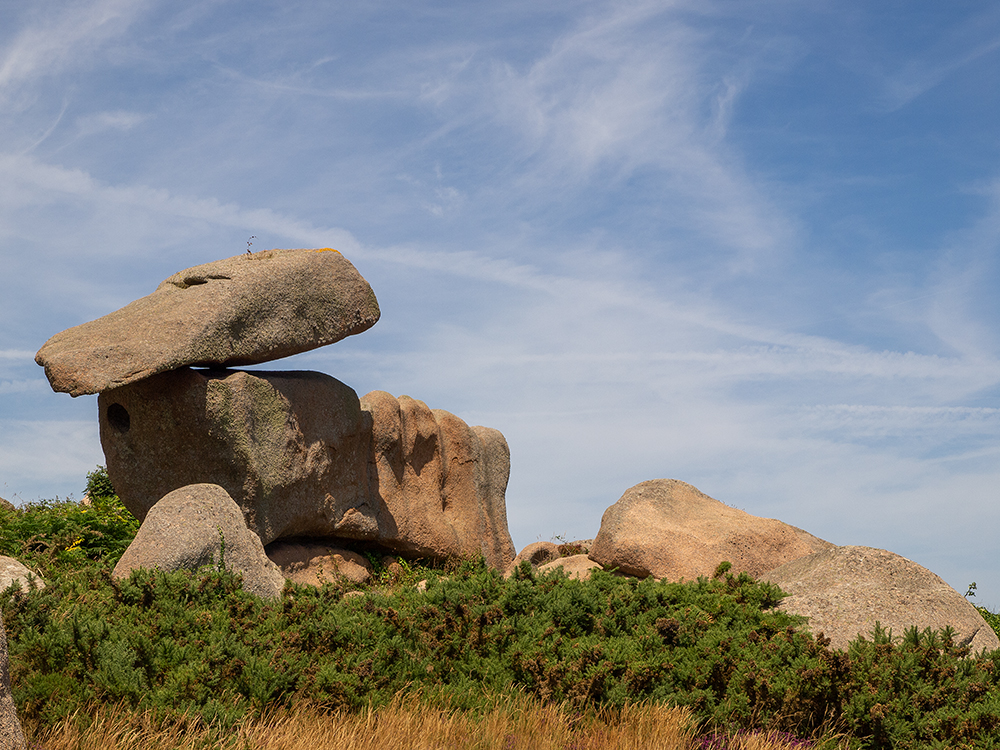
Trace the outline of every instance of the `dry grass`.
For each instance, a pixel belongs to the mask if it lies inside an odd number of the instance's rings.
[[[478,714],[428,706],[415,697],[399,698],[391,705],[358,713],[328,713],[312,706],[300,706],[291,711],[274,712],[223,734],[195,718],[161,725],[148,714],[135,714],[122,708],[98,708],[87,723],[72,718],[45,731],[29,733],[29,747],[33,750],[206,750],[213,747],[228,750],[321,750],[328,748],[346,750],[695,750],[702,745],[695,738],[695,724],[686,708],[647,704],[628,706],[621,710],[581,715],[519,697],[498,702],[492,709]],[[731,739],[726,750],[791,750],[796,747],[779,738],[754,735]],[[90,724],[82,731],[80,723]]]

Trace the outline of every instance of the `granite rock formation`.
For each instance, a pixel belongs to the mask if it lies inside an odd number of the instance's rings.
[[[196,570],[205,566],[224,564],[225,569],[242,574],[244,590],[263,598],[279,597],[286,581],[276,565],[268,559],[259,538],[246,527],[242,512],[224,488],[211,484],[194,484],[174,490],[161,499],[146,515],[135,538],[111,573],[116,578],[126,578],[137,568],[158,568],[167,572],[183,569]]]
[[[35,357],[44,368],[53,390],[77,395],[98,393],[188,365],[239,366],[270,361],[332,343],[369,329],[380,317],[379,307],[371,287],[348,260],[335,250],[294,249],[246,254],[186,269],[163,281],[153,293],[101,318],[60,332],[48,340]]]
[[[672,580],[693,580],[700,576],[711,576],[720,562],[730,561],[733,573],[746,572],[755,577],[784,563],[835,546],[802,530],[774,519],[756,517],[711,498],[686,483],[670,479],[659,479],[641,483],[627,490],[621,498],[604,512],[599,532],[589,553],[590,558],[607,569],[615,568],[626,574],[642,577],[650,576]]]
[[[101,435],[110,477],[120,497],[140,521],[170,492],[194,484],[217,484],[237,502],[247,525],[263,543],[298,537],[365,540],[413,557],[482,556],[502,570],[513,556],[504,500],[509,471],[509,452],[503,436],[494,429],[469,426],[449,412],[428,409],[421,401],[374,391],[361,400],[349,386],[316,372],[241,372],[226,368],[270,361],[332,343],[373,326],[380,314],[372,288],[338,251],[298,249],[250,253],[187,269],[167,278],[153,293],[101,318],[54,335],[36,355],[54,390],[78,395],[98,392]]]
[[[374,391],[361,398],[361,407],[371,424],[368,458],[369,502],[380,506],[378,542],[406,556],[427,556],[435,558],[483,555],[488,565],[503,571],[515,555],[507,524],[505,498],[510,466],[509,448],[502,434],[493,428],[470,426],[450,412],[430,409],[422,402],[404,395],[397,399],[384,391]]]
[[[241,508],[247,525],[266,544],[281,538],[305,537],[372,541],[401,554],[436,558],[482,554],[490,565],[503,570],[514,555],[506,520],[505,493],[509,470],[509,450],[500,432],[483,427],[470,427],[449,412],[431,410],[420,401],[376,391],[359,400],[354,390],[332,377],[314,372],[255,372],[182,368],[102,393],[99,398],[100,432],[110,478],[123,502],[141,521],[163,495],[187,484],[210,483],[223,487]]]
[[[859,546],[841,546],[796,559],[765,573],[761,578],[777,585],[790,595],[778,606],[781,610],[808,617],[808,628],[815,633],[822,632],[830,641],[833,648],[846,649],[850,641],[861,635],[869,637],[877,621],[898,639],[910,627],[938,629],[949,626],[956,630],[956,643],[969,646],[973,652],[1000,648],[1000,640],[973,605],[931,571],[894,553],[879,549]]]

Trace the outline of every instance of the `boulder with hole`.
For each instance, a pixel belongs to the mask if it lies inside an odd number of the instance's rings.
[[[141,520],[163,496],[180,486],[209,482],[225,488],[241,509],[247,525],[265,543],[299,537],[369,541],[410,557],[484,556],[489,565],[504,570],[514,555],[506,520],[505,493],[509,470],[509,452],[503,436],[495,429],[472,427],[448,412],[429,409],[423,402],[378,391],[359,399],[352,388],[329,376],[313,372],[257,372],[182,368],[102,393],[98,399],[101,436],[109,477],[126,507]]]
[[[659,479],[641,483],[627,490],[621,498],[604,512],[599,532],[589,553],[590,558],[605,568],[640,577],[651,576],[672,581],[689,580],[712,575],[721,561],[730,561],[733,573],[746,572],[755,577],[786,562],[835,546],[802,530],[774,519],[756,517],[705,495],[691,485],[672,479]]]

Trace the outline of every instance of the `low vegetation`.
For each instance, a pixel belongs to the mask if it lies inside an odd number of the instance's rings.
[[[319,748],[346,748],[350,750],[382,750],[399,747],[408,750],[453,750],[460,747],[488,750],[699,750],[724,747],[733,750],[795,750],[807,744],[777,733],[746,733],[736,737],[695,738],[693,714],[685,708],[648,704],[584,715],[565,711],[559,706],[533,701],[516,693],[477,713],[427,705],[416,694],[394,700],[390,705],[353,712],[325,710],[302,702],[291,710],[270,711],[227,732],[190,717],[163,723],[148,712],[138,713],[120,706],[101,707],[95,716],[89,717],[85,731],[72,717],[36,735],[35,743],[49,750],[194,750],[202,748],[237,748],[279,750],[315,750]]]
[[[375,583],[347,597],[353,586],[341,581],[314,588],[288,584],[280,600],[266,603],[241,591],[239,578],[224,570],[168,573],[141,570],[125,581],[112,580],[110,571],[137,527],[99,471],[88,476],[89,507],[64,501],[0,511],[0,553],[20,558],[46,578],[45,590],[10,589],[0,598],[9,638],[14,695],[25,729],[39,747],[320,747],[345,742],[347,747],[636,748],[977,748],[1000,746],[1000,652],[971,656],[948,632],[910,631],[897,638],[878,629],[841,652],[802,630],[800,620],[775,609],[783,594],[774,586],[720,569],[716,577],[683,584],[631,579],[598,572],[586,583],[554,573],[539,576],[525,563],[508,581],[476,560],[431,567],[410,563],[378,569]],[[426,578],[426,592],[412,585]]]

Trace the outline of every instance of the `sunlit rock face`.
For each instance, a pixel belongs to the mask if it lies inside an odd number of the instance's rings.
[[[1000,639],[974,605],[931,571],[899,555],[886,550],[861,546],[840,546],[796,559],[764,574],[761,579],[776,584],[789,595],[779,605],[780,610],[808,617],[807,626],[814,634],[823,633],[833,648],[846,650],[850,642],[861,636],[870,638],[876,623],[899,637],[915,626],[920,633],[928,628],[935,631],[948,627],[953,628],[955,644],[968,646],[972,653],[1000,649]]]
[[[286,249],[240,255],[180,271],[161,283],[153,293],[99,319],[62,331],[48,340],[36,355],[55,391],[77,395],[98,393],[188,365],[235,366],[263,363],[333,343],[371,328],[381,316],[373,290],[352,264],[336,250]]]
[[[674,479],[659,479],[640,483],[626,491],[622,497],[605,511],[598,534],[589,553],[591,559],[607,568],[615,568],[630,575],[678,580],[694,580],[701,576],[711,576],[721,561],[730,561],[734,573],[745,572],[755,577],[788,561],[833,547],[831,543],[778,520],[756,517],[711,498],[689,484]]]
[[[54,390],[76,395],[99,393],[100,432],[111,482],[128,508],[142,521],[160,499],[179,488],[202,484],[218,485],[236,501],[247,525],[264,543],[295,537],[365,540],[406,555],[437,558],[482,554],[490,564],[502,570],[514,555],[506,522],[505,499],[510,454],[502,434],[484,427],[471,427],[450,413],[431,409],[418,400],[375,391],[362,399],[346,384],[317,372],[246,372],[227,368],[266,362],[319,347],[367,330],[380,318],[379,306],[370,285],[338,251],[327,249],[264,250],[197,266],[174,274],[150,294],[107,316],[56,334],[36,354]]]
[[[181,368],[102,393],[99,398],[100,432],[110,478],[123,502],[141,521],[160,498],[184,485],[210,483],[223,487],[241,508],[248,526],[267,544],[279,538],[310,537],[368,540],[406,555],[438,558],[482,554],[489,564],[502,570],[515,555],[506,522],[505,493],[509,470],[509,452],[502,434],[486,427],[470,427],[451,413],[431,409],[418,400],[377,391],[359,399],[352,388],[329,376],[314,372],[259,372]]]

